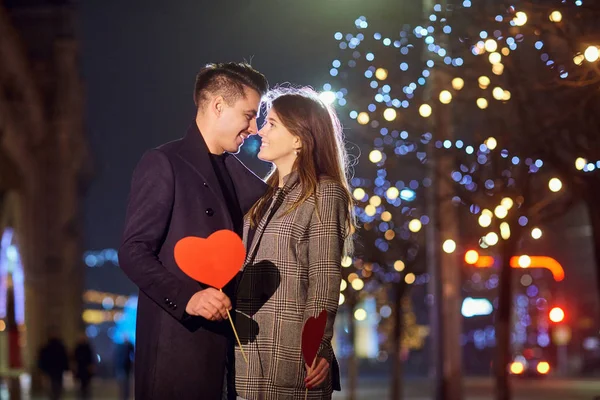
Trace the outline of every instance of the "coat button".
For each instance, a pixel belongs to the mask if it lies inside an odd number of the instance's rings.
[[[170,299],[169,298],[165,298],[164,301],[167,305],[168,304],[170,303]]]
[[[175,310],[177,309],[177,305],[175,303],[172,308]]]
[[[205,182],[203,182],[203,186],[207,188],[208,188],[208,184]]]
[[[207,214],[205,215],[212,216],[214,215],[214,210],[212,208],[207,208],[209,209],[206,209],[205,213]]]

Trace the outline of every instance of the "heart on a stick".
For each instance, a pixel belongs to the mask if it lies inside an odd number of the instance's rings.
[[[174,249],[174,257],[177,264],[182,271],[195,280],[218,289],[222,288],[235,277],[242,267],[246,254],[243,242],[235,232],[228,230],[218,230],[205,239],[192,236],[184,237],[177,242]]]
[[[322,340],[324,334],[327,321],[327,311],[323,309],[317,318],[311,317],[305,322],[302,333],[302,354],[307,365],[312,366]]]

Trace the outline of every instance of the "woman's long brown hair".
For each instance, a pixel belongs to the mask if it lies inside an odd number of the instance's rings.
[[[287,130],[301,140],[301,148],[295,161],[291,171],[298,171],[300,184],[303,189],[301,198],[293,204],[286,212],[291,212],[312,196],[317,196],[317,186],[320,179],[327,179],[337,182],[344,188],[348,207],[348,211],[346,219],[347,230],[346,235],[345,254],[352,254],[352,235],[355,230],[354,206],[348,183],[347,172],[349,165],[347,153],[344,144],[342,127],[334,110],[322,102],[315,91],[309,88],[297,89],[280,89],[273,90],[269,95],[267,107],[273,109]],[[266,193],[248,212],[251,226],[256,227],[269,206],[279,183],[279,173],[275,167],[267,179],[268,188]]]

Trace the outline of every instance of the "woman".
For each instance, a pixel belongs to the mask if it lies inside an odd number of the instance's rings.
[[[236,389],[239,397],[246,399],[304,399],[306,388],[310,399],[328,399],[334,389],[339,390],[339,373],[331,342],[335,317],[338,307],[341,276],[340,266],[345,242],[350,246],[354,220],[346,173],[347,158],[343,144],[341,125],[334,112],[321,101],[313,90],[303,89],[279,93],[271,102],[265,125],[259,132],[263,142],[257,157],[274,164],[274,169],[267,182],[269,187],[266,194],[251,209],[245,219],[244,238],[248,252],[237,296],[237,309],[252,318],[237,317],[237,325],[242,337],[243,349],[248,358],[247,364],[240,350],[236,347]],[[301,334],[304,323],[309,317],[316,317],[324,308],[328,314],[326,329],[315,363],[311,366],[304,365],[301,349]]]

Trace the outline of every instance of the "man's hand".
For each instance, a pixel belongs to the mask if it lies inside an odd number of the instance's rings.
[[[190,315],[203,317],[208,320],[215,321],[219,321],[223,319],[227,319],[227,310],[232,309],[230,298],[222,292],[213,288],[207,288],[194,294],[187,304],[185,311]]]
[[[330,367],[328,361],[320,357],[316,357],[315,368],[310,372],[310,366],[305,364],[306,368],[309,372],[305,380],[305,384],[308,389],[315,387],[323,383],[327,377],[329,372]]]

